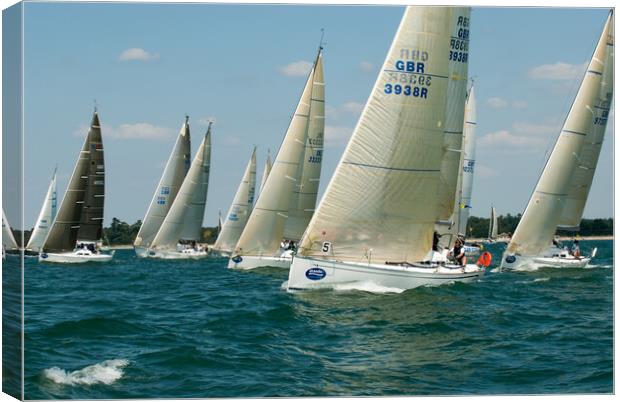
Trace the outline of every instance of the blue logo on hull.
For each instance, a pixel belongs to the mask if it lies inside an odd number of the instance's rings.
[[[513,263],[516,261],[516,257],[513,255],[508,255],[505,259],[506,263],[512,264]]]
[[[313,280],[319,280],[323,279],[326,275],[326,271],[321,268],[315,267],[314,268],[308,269],[305,273],[305,275],[308,279]]]
[[[232,261],[235,263],[239,263],[243,260],[241,256],[240,257],[239,255],[234,257],[233,256]]]
[[[42,253],[41,255],[41,259],[42,257],[43,259],[48,258],[48,254],[46,253]]]

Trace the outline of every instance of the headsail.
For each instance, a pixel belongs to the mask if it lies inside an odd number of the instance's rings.
[[[321,52],[319,52],[315,65],[307,126],[307,130],[303,160],[298,167],[297,181],[294,188],[283,238],[299,241],[315,210],[321,171],[323,152],[325,115],[325,87]]]
[[[280,148],[277,154],[270,172],[266,180],[246,226],[241,235],[236,247],[236,251],[243,254],[260,255],[275,255],[279,250],[290,208],[293,191],[300,182],[300,165],[303,161],[306,151],[309,115],[311,111],[311,105],[319,103],[311,99],[314,92],[315,73],[320,67],[316,66],[323,62],[320,49],[316,61],[310,73],[298,104]]]
[[[47,191],[44,202],[27,245],[26,249],[39,252],[41,248],[49,230],[55,218],[57,210],[56,170],[55,169]]]
[[[269,176],[272,167],[272,163],[269,149],[268,151],[267,158],[264,167],[260,186],[259,190],[259,194],[261,193],[263,189],[268,176]]]
[[[42,250],[48,252],[68,252],[74,249],[82,223],[89,223],[83,217],[83,208],[85,204],[88,188],[90,184],[98,180],[95,170],[92,176],[91,164],[95,163],[95,169],[99,159],[96,153],[103,149],[99,119],[96,111],[95,112],[87,135],[75,166],[66,191],[61,202],[57,215],[43,243]],[[87,212],[84,217],[96,217],[103,213],[103,197],[100,206],[98,202],[93,203],[93,214]],[[95,225],[88,225],[86,234],[96,234],[97,230]],[[98,184],[97,193],[88,192],[89,195],[103,194],[103,180],[100,189]]]
[[[255,187],[256,177],[256,146],[246,167],[245,171],[225,220],[223,226],[213,247],[216,250],[232,252],[233,251],[248,220],[250,214],[254,196],[253,191]]]
[[[452,29],[452,8],[432,7],[407,7],[386,59],[357,125],[324,195],[302,239],[300,251],[302,255],[351,261],[378,262],[420,260],[431,250],[434,225],[437,217],[436,205],[444,137],[448,80],[448,59]]]
[[[598,113],[594,109],[600,105],[601,93],[610,91],[603,78],[609,61],[608,54],[613,48],[609,38],[613,36],[613,14],[610,14],[572,106],[559,136],[521,219],[507,249],[509,253],[535,257],[548,248],[563,214],[574,184],[575,172],[583,162],[579,160],[584,144],[588,138],[592,138],[592,129],[597,126]]]
[[[211,152],[211,122],[187,174],[169,211],[151,244],[151,248],[168,249],[175,249],[179,240],[192,240],[199,241],[202,237],[202,224],[204,217],[209,180]]]
[[[584,140],[583,147],[578,159],[578,165],[575,171],[558,226],[559,229],[570,230],[578,230],[594,175],[604,138],[613,95],[614,51],[614,19],[612,15],[609,24],[609,33],[606,41],[607,53],[602,75],[600,91],[597,99],[590,109],[593,116],[591,127]]]
[[[168,160],[160,181],[157,186],[150,205],[139,231],[133,246],[139,246],[148,247],[151,243],[161,226],[181,186],[189,168],[191,156],[189,119],[186,115],[185,121],[181,129],[171,154]]]
[[[472,85],[465,106],[465,116],[463,140],[463,158],[459,208],[458,223],[458,233],[467,234],[467,224],[470,212],[473,187],[475,161],[476,143],[475,139],[476,117],[476,102],[475,97],[474,88]]]
[[[13,234],[9,223],[3,209],[2,224],[2,244],[5,250],[17,249],[19,248],[15,238]]]

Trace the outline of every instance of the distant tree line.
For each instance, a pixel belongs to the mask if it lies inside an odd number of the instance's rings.
[[[133,244],[142,223],[140,219],[131,225],[114,217],[110,226],[103,228],[104,244],[117,245],[124,245]],[[561,236],[573,236],[577,233],[581,236],[606,236],[613,235],[613,218],[599,219],[587,219],[583,218],[581,222],[580,230],[578,233],[559,230],[557,234]],[[486,218],[471,216],[468,221],[468,237],[473,238],[486,238],[488,235],[489,223],[490,219]],[[505,234],[513,234],[521,218],[521,213],[514,216],[512,214],[498,216],[498,232],[500,235]],[[215,243],[218,233],[218,227],[203,227],[201,242],[211,244]],[[21,237],[21,231],[12,229],[14,236],[19,244]],[[25,243],[27,244],[32,231],[24,230]]]
[[[589,219],[582,219],[579,232],[575,232],[558,230],[557,234],[561,236],[572,236],[578,234],[581,236],[602,236],[613,235],[613,218],[599,219]],[[475,217],[471,216],[468,221],[468,236],[474,238],[486,238],[488,235],[490,218]],[[498,216],[498,234],[513,234],[521,218],[521,214],[514,215],[508,214]]]

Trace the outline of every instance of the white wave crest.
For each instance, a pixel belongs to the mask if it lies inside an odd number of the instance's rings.
[[[123,374],[123,368],[129,364],[129,361],[124,359],[113,359],[104,361],[75,371],[69,372],[58,367],[54,367],[44,370],[43,373],[46,378],[56,383],[66,385],[91,385],[99,383],[109,385],[121,378]]]
[[[336,284],[332,286],[335,291],[363,291],[373,293],[377,293],[381,294],[386,293],[403,293],[406,289],[382,286],[375,283],[371,281],[362,281],[358,282],[355,282],[343,284]]]

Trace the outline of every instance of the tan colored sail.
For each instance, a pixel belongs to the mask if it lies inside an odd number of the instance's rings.
[[[393,42],[363,112],[325,193],[302,239],[300,253],[305,256],[351,261],[384,263],[388,261],[415,261],[423,258],[431,248],[434,225],[437,215],[436,205],[444,137],[448,80],[448,59],[452,26],[452,8],[438,7],[407,7]]]

